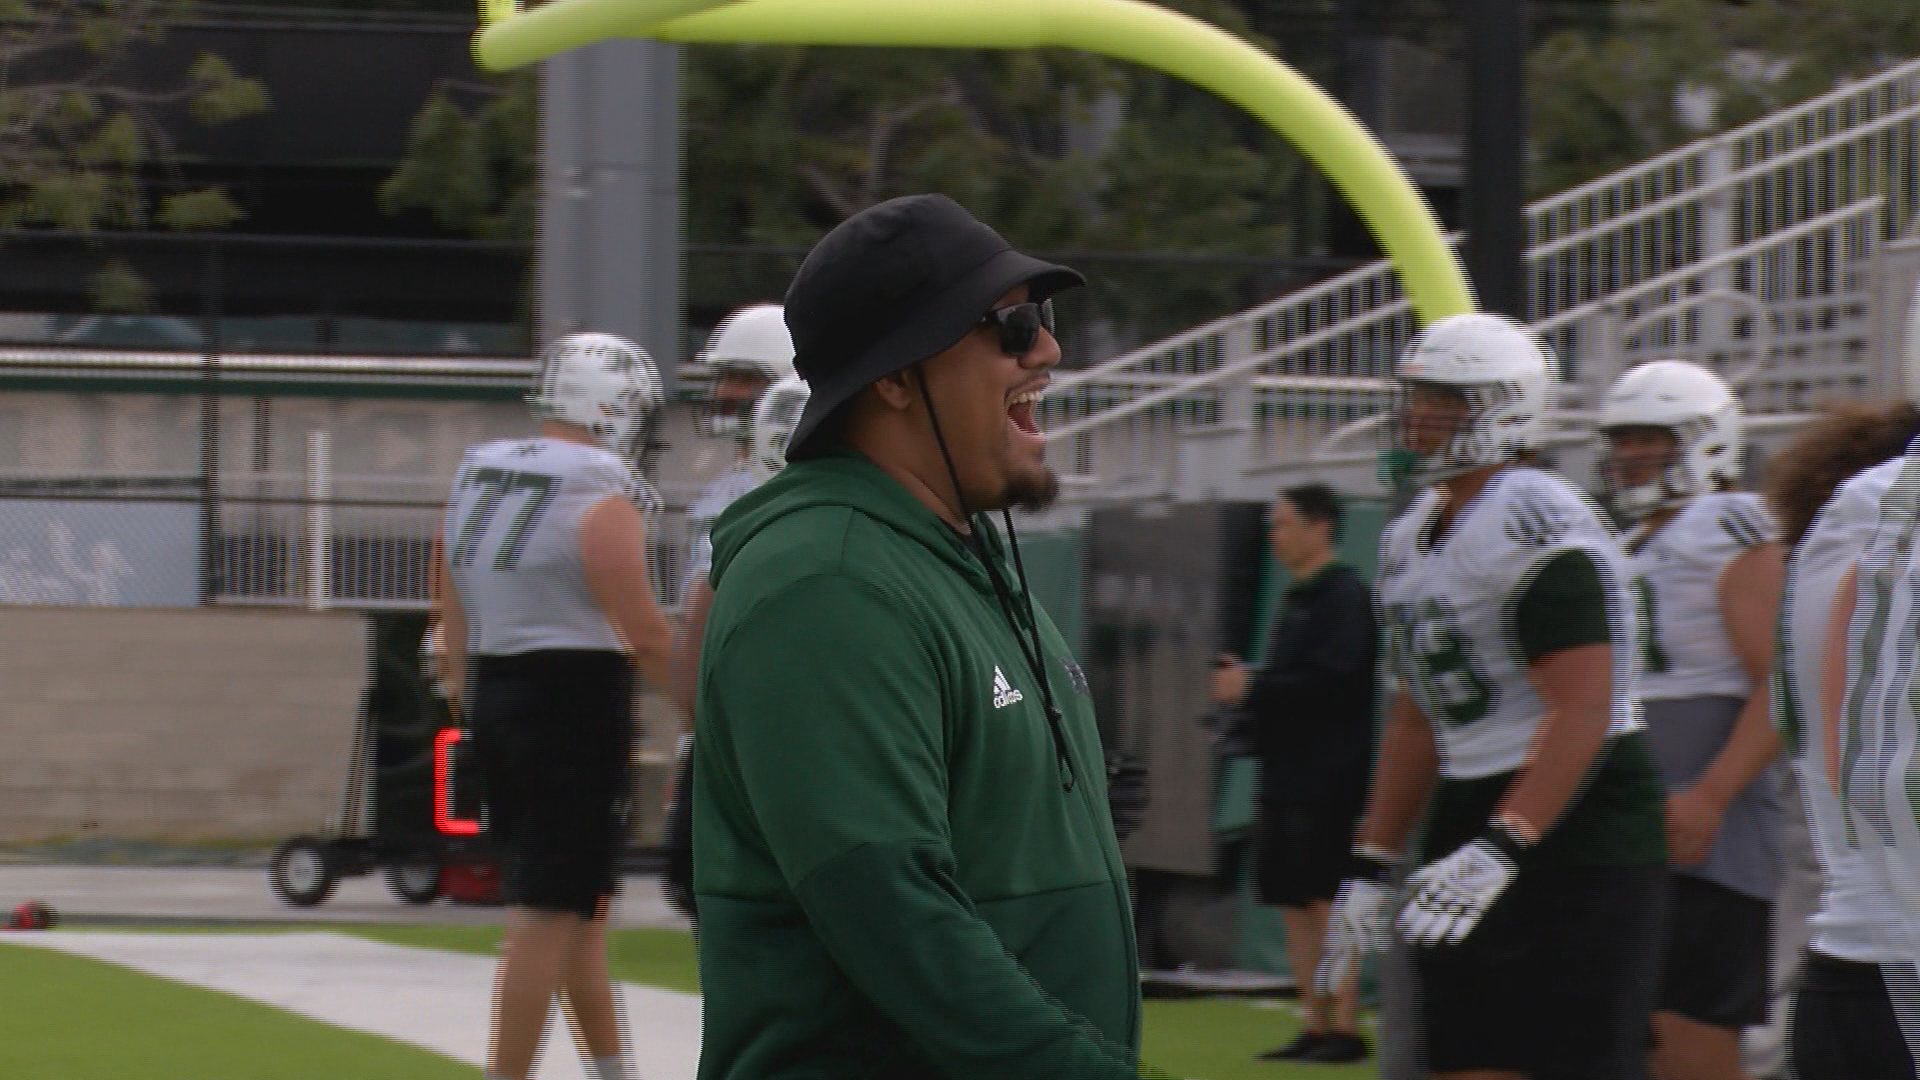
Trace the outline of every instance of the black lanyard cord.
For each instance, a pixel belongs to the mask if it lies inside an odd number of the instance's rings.
[[[1021,587],[1027,623],[1034,642],[1034,657],[1029,659],[1041,688],[1044,708],[1055,727],[1056,738],[1062,736],[1058,725],[1062,714],[1056,704],[1044,665],[1044,655],[1039,626],[1035,612],[1031,586],[1026,574],[1010,509],[1003,507],[1002,512],[1009,547]],[[1061,755],[1067,774],[1064,783],[1065,790],[1071,791],[1076,781],[1071,758],[1062,750]],[[1003,604],[1011,605],[1009,600],[1003,600]]]
[[[1076,781],[1072,760],[1066,746],[1062,723],[1062,714],[1054,700],[1044,663],[1044,651],[1036,620],[1032,615],[1030,590],[1026,595],[1028,614],[1027,626],[1023,631],[1009,588],[983,551],[979,552],[994,588],[1004,616],[1014,630],[1023,656],[1039,685],[1043,707],[1055,745],[1057,766],[1061,772],[1063,791],[1073,791]],[[1028,641],[1028,631],[1032,638],[1031,647]]]
[[[1038,685],[1054,748],[1063,791],[1072,792],[1076,783],[1076,775],[1062,727],[1062,714],[1054,700],[1045,665],[1044,649],[1032,608],[1031,596],[1020,561],[1017,542],[1013,537],[1010,512],[1007,516],[1009,540],[1026,599],[1028,623],[1023,628],[1007,585],[997,571],[981,537],[981,524],[968,508],[951,455],[946,445],[928,389],[923,370],[916,366],[914,372],[937,445],[954,491],[960,517],[969,526],[966,536],[969,547],[980,561],[993,586],[1001,612],[1014,634],[1022,655]]]

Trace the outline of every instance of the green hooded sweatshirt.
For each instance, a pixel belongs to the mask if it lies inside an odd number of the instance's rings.
[[[1137,961],[1126,880],[1106,801],[1103,757],[1085,680],[1049,618],[1034,609],[1068,759],[1060,761],[1037,683],[982,564],[962,538],[867,459],[846,453],[794,465],[729,508],[714,528],[713,602],[701,652],[693,807],[704,1025],[699,1080],[794,1078],[948,1078],[1077,1080],[1134,1077],[1140,1019]],[[1025,626],[1025,601],[994,530],[981,533]]]

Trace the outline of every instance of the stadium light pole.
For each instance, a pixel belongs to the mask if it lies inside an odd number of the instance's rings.
[[[1527,123],[1525,0],[1469,0],[1467,84],[1467,160],[1464,217],[1468,271],[1479,299],[1485,309],[1526,321],[1529,317],[1525,253],[1527,241],[1525,216]]]
[[[684,348],[681,45],[622,37],[554,56],[541,70],[539,255],[537,260],[539,341],[544,342],[585,329],[618,334],[638,342],[656,361],[671,393],[675,386]]]

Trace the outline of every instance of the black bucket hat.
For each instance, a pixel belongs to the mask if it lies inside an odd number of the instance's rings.
[[[897,198],[875,205],[843,221],[817,243],[803,261],[785,296],[785,317],[796,349],[795,368],[809,386],[810,398],[790,440],[787,456],[791,462],[819,454],[826,446],[818,437],[824,420],[872,382],[939,353],[964,337],[1003,294],[1024,283],[1035,301],[1086,283],[1079,272],[1018,253],[996,232],[946,196],[925,194]]]

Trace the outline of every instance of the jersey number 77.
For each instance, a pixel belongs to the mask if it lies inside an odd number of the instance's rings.
[[[510,571],[516,568],[529,538],[561,487],[558,479],[550,475],[489,467],[472,469],[462,480],[462,489],[479,488],[480,492],[459,522],[452,558],[453,566],[463,568],[470,566],[494,524],[501,505],[512,495],[525,492],[519,511],[514,515],[492,563],[495,571]]]

